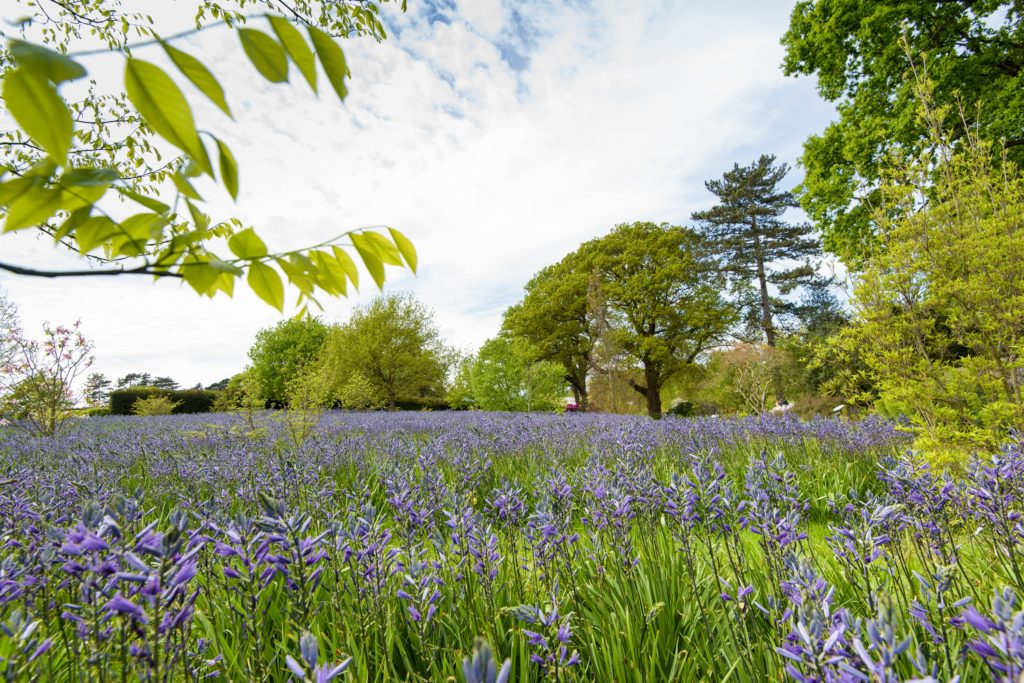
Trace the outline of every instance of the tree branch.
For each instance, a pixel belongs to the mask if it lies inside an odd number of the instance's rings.
[[[39,270],[6,263],[0,262],[0,270],[20,275],[47,278],[132,275],[152,275],[158,277],[169,277],[182,278],[181,274],[163,270],[156,270],[149,264],[130,269],[80,270],[52,271]]]

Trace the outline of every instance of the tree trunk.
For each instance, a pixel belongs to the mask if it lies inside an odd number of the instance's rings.
[[[660,390],[660,379],[659,374],[654,367],[645,366],[644,372],[646,385],[644,393],[642,392],[646,399],[648,415],[654,419],[659,419],[662,415],[662,410]]]
[[[755,230],[754,241],[756,265],[756,271],[759,287],[761,307],[761,318],[762,328],[765,334],[766,343],[770,349],[775,349],[776,340],[765,266],[763,250],[760,237],[756,231],[756,218],[752,224]],[[772,383],[776,400],[780,404],[785,400],[780,371],[777,367],[773,372]]]

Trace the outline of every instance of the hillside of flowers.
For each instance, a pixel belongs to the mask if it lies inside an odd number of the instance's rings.
[[[461,413],[329,414],[305,422],[281,414],[90,418],[52,440],[0,431],[0,675],[15,681],[189,681],[211,678],[236,681],[927,681],[1019,680],[1024,669],[1023,547],[1024,447],[1018,442],[977,458],[963,474],[939,474],[908,451],[908,438],[888,421],[799,420],[785,417],[653,421],[623,416]]]

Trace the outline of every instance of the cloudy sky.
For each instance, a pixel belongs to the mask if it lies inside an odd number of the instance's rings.
[[[382,44],[352,41],[345,46],[353,76],[345,105],[327,93],[318,100],[297,76],[293,85],[269,86],[254,73],[231,31],[210,31],[182,46],[209,63],[226,88],[235,122],[193,95],[198,123],[227,139],[240,163],[242,188],[237,204],[209,188],[214,218],[237,216],[256,227],[273,249],[302,247],[355,227],[385,224],[400,228],[416,243],[421,263],[417,278],[394,269],[385,288],[408,290],[435,310],[443,335],[459,347],[474,347],[497,331],[502,313],[534,272],[618,223],[640,220],[686,222],[690,213],[713,203],[702,182],[766,152],[794,164],[806,135],[821,130],[834,112],[815,95],[813,80],[783,77],[779,39],[789,22],[790,0],[409,0],[409,12],[385,11],[391,38]],[[84,332],[96,342],[97,369],[114,378],[132,370],[172,376],[184,385],[212,382],[241,370],[255,332],[283,318],[246,290],[231,298],[202,299],[177,282],[124,277],[48,281],[0,274],[0,286],[18,305],[26,328],[81,319]],[[0,260],[38,267],[75,266],[75,260],[30,235],[0,235]],[[152,2],[161,26],[189,25],[190,2]],[[327,319],[343,319],[352,306],[370,300],[377,290],[366,283],[351,300],[325,301]],[[86,64],[102,83],[118,88],[120,63],[101,56]],[[9,19],[26,13],[15,0],[0,0],[0,17]],[[140,51],[138,56],[161,62],[160,53]]]

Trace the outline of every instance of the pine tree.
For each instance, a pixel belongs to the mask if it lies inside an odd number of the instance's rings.
[[[799,314],[798,304],[781,299],[799,287],[820,288],[824,285],[823,278],[817,274],[814,261],[821,255],[821,247],[809,223],[788,223],[784,218],[786,211],[800,207],[792,192],[780,189],[779,185],[788,173],[788,164],[777,164],[775,155],[762,155],[758,160],[742,168],[738,163],[719,180],[708,180],[705,187],[719,198],[719,204],[709,210],[696,212],[692,216],[718,253],[736,291],[754,290],[754,297],[741,297],[741,305],[746,304],[748,314],[745,319],[756,320],[768,346],[775,347],[781,316]],[[777,288],[779,296],[772,296],[770,286]],[[782,400],[781,388],[776,387],[777,399]]]
[[[800,207],[792,192],[780,190],[778,186],[790,170],[787,164],[776,164],[774,155],[763,155],[746,168],[737,164],[719,180],[708,180],[704,186],[721,200],[718,205],[708,210],[695,212],[692,216],[719,254],[736,288],[743,289],[753,284],[757,295],[749,300],[760,308],[756,315],[767,345],[775,347],[779,316],[798,311],[795,304],[772,296],[769,286],[775,286],[782,297],[789,294],[799,287],[820,287],[823,279],[817,274],[814,261],[822,254],[820,245],[809,223],[788,223],[783,217],[787,210]]]

